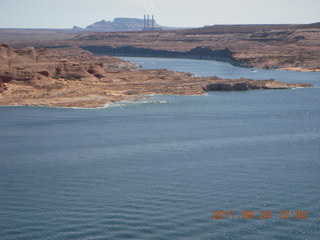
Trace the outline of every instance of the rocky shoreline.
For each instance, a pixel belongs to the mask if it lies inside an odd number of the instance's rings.
[[[141,70],[136,64],[113,57],[94,55],[88,51],[78,48],[48,49],[36,49],[32,47],[16,49],[6,45],[0,45],[0,106],[42,106],[95,108],[104,106],[108,103],[138,99],[148,95],[200,95],[208,91],[241,91],[259,89],[288,89],[300,87],[311,87],[311,84],[294,84],[284,83],[274,80],[267,80],[261,81],[246,79],[233,80],[216,77],[196,77],[189,73],[169,71],[165,69]]]

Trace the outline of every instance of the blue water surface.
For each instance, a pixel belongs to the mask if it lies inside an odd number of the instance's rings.
[[[290,90],[263,90],[240,92],[213,92],[203,96],[157,96],[138,102],[124,102],[102,109],[72,109],[33,107],[0,107],[0,240],[28,239],[203,239],[320,239],[320,212],[320,88],[314,88]],[[220,62],[174,59],[126,58],[141,64],[146,68],[162,68],[191,72],[198,75],[216,75],[229,78],[248,77],[258,79],[273,78],[289,82],[308,82],[319,85],[319,73],[300,73],[284,71],[267,71],[259,69],[254,72],[246,68],[239,68]],[[235,211],[235,217],[214,220],[212,211]],[[242,219],[242,211],[254,211],[255,219]],[[298,210],[308,212],[309,216],[305,219],[295,219]],[[292,216],[287,219],[280,219],[278,211],[289,211]],[[260,219],[262,210],[272,212],[272,218]]]

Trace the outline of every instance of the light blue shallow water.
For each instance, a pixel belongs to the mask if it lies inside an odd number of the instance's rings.
[[[156,96],[152,100],[169,101],[165,104],[146,101],[139,103],[125,103],[104,109],[90,110],[24,107],[0,107],[0,239],[174,239],[319,239],[320,233],[319,213],[320,209],[320,88],[307,89],[236,92],[216,92],[203,96]],[[317,82],[320,75],[315,73],[295,73],[283,71],[272,71],[253,73],[248,69],[237,68],[234,75],[227,70],[233,67],[229,64],[194,60],[129,58],[150,68],[158,67],[191,72],[201,75],[217,75],[235,78],[255,74],[260,78],[260,74],[287,81]],[[261,210],[272,211],[273,219],[238,219],[242,210],[251,210],[258,214]],[[280,219],[277,211],[307,210],[310,216],[306,219]],[[213,210],[236,211],[236,219],[211,220]]]
[[[227,78],[234,79],[242,77],[259,80],[271,79],[275,79],[288,82],[298,82],[311,83],[320,86],[320,73],[314,72],[296,72],[281,70],[268,70],[253,68],[247,68],[234,66],[228,63],[215,61],[203,60],[176,59],[168,58],[150,58],[128,57],[122,57],[126,60],[132,61],[140,65],[146,69],[155,69],[162,68],[176,71],[189,72],[193,73],[197,76],[218,76],[223,78]]]

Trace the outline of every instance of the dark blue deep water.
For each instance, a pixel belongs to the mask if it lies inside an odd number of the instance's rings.
[[[0,107],[0,240],[25,239],[79,239],[83,240],[100,239],[249,239],[320,239],[320,88],[309,89],[248,91],[244,92],[214,92],[204,96],[157,96],[139,103],[123,103],[103,109],[70,109],[34,107]],[[198,75],[216,75],[229,78],[248,77],[258,79],[274,78],[289,82],[308,82],[320,85],[320,73],[299,73],[283,71],[268,71],[234,67],[226,63],[177,59],[129,58],[147,68],[163,68],[192,72]],[[252,211],[259,217],[262,210],[272,212],[272,218],[262,219],[258,218],[248,219],[238,218],[243,211]],[[214,210],[235,211],[235,218],[213,220]],[[295,211],[308,211],[308,219],[295,219]],[[279,217],[278,211],[291,211],[291,218],[283,219]]]

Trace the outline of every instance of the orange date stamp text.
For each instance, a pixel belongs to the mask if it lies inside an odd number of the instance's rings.
[[[275,212],[263,210],[259,211],[236,211],[232,210],[230,211],[212,211],[213,214],[211,218],[215,220],[228,219],[270,219],[274,218],[285,219],[306,219],[310,216],[306,210],[286,211],[288,210]]]

